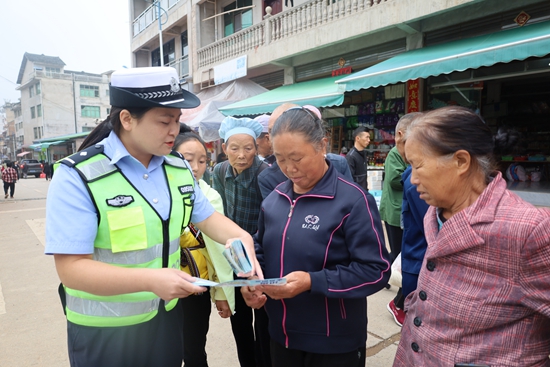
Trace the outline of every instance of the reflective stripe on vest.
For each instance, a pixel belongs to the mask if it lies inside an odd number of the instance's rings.
[[[88,188],[99,214],[99,224],[94,246],[93,260],[128,268],[150,268],[155,269],[163,267],[163,252],[166,248],[168,260],[168,266],[179,270],[180,258],[179,239],[182,227],[188,225],[192,212],[193,176],[181,159],[166,157],[161,169],[165,170],[172,203],[168,222],[162,220],[154,209],[145,199],[126,179],[115,166],[110,164],[110,159],[102,154],[96,154],[75,166]],[[161,303],[160,298],[151,292],[140,292],[110,296],[99,296],[65,287],[67,303],[66,310],[68,320],[79,325],[99,327],[112,327],[138,324],[150,320],[156,315]],[[173,309],[177,303],[177,298],[165,304],[166,311]]]

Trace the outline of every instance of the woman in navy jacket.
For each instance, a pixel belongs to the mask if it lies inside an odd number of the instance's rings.
[[[265,304],[268,315],[273,366],[364,366],[366,339],[366,297],[385,287],[390,275],[390,266],[379,215],[374,198],[361,188],[338,173],[325,157],[327,139],[321,121],[303,108],[297,107],[284,112],[274,125],[271,135],[275,155],[282,172],[290,179],[280,185],[263,201],[255,240],[257,255],[266,278],[286,277],[288,283],[283,286],[265,286],[252,289],[243,287],[243,293],[249,306],[257,308]]]

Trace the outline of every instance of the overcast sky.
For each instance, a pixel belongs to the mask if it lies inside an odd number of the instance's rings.
[[[81,71],[96,73],[119,69],[124,66],[131,67],[130,44],[130,30],[128,0],[0,0],[0,105],[3,105],[5,100],[16,102],[21,94],[15,88],[24,53],[41,54],[49,56],[58,56],[65,64],[65,70]]]

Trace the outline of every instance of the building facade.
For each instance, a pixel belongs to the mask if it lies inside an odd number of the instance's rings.
[[[24,148],[29,148],[35,141],[47,138],[91,131],[98,124],[107,117],[110,112],[109,95],[109,80],[110,72],[102,74],[95,74],[65,70],[65,63],[58,57],[25,53],[21,65],[17,82],[20,86],[16,89],[21,91],[20,106],[21,115],[17,130],[18,152]]]
[[[513,162],[523,164],[532,179],[550,182],[550,97],[547,86],[550,81],[550,4],[547,0],[500,1],[494,0],[284,0],[161,0],[152,4],[137,0],[129,0],[132,26],[131,47],[135,66],[175,65],[191,91],[197,92],[235,78],[245,77],[270,90],[262,95],[219,108],[224,115],[251,116],[271,112],[278,103],[291,102],[319,106],[330,127],[330,150],[334,153],[352,145],[351,132],[360,124],[371,130],[370,162],[373,170],[382,170],[385,156],[394,143],[393,132],[397,121],[404,113],[432,109],[447,105],[462,105],[476,110],[495,131],[501,127],[511,127],[522,131],[522,140],[514,152],[502,157],[501,168],[504,174]]]

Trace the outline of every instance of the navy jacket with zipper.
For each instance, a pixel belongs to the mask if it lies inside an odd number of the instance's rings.
[[[329,170],[311,191],[298,197],[293,204],[292,181],[286,181],[280,184],[262,203],[259,221],[259,229],[255,237],[257,255],[266,278],[282,277],[294,271],[307,271],[311,277],[311,290],[290,299],[278,300],[268,299],[266,307],[269,318],[269,332],[273,340],[289,348],[308,352],[326,354],[349,352],[365,346],[367,323],[366,297],[382,289],[387,283],[391,272],[380,218],[374,198],[352,182],[342,176],[329,164]]]

